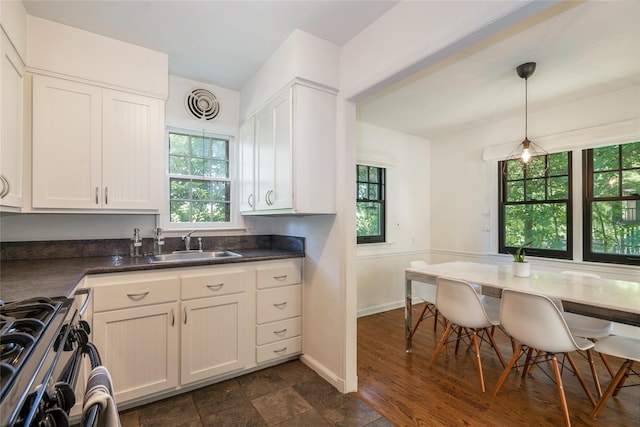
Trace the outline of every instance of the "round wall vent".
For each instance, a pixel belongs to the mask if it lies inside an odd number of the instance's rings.
[[[219,114],[220,108],[219,102],[214,94],[207,90],[203,89],[196,89],[187,95],[186,100],[186,108],[196,119],[212,120]]]

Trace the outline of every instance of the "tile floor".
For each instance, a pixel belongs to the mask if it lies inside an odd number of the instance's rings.
[[[300,361],[296,360],[289,362],[196,390],[174,397],[129,410],[120,413],[122,427],[168,426],[172,427],[185,426],[193,427],[200,426],[319,426],[382,427],[394,426],[391,423],[353,394],[342,394]]]

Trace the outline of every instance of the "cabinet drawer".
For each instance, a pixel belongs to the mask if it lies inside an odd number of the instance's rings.
[[[167,302],[177,301],[179,296],[179,282],[178,278],[169,278],[165,279],[157,279],[145,281],[138,281],[130,283],[113,284],[102,286],[97,286],[93,289],[94,299],[93,306],[94,312],[98,312],[117,309],[134,307]]]
[[[257,292],[257,324],[263,324],[269,322],[300,316],[301,314],[301,285],[292,285],[278,288],[263,290]]]
[[[259,346],[301,335],[301,320],[300,316],[295,318],[266,324],[256,327],[256,344]]]
[[[269,344],[262,346],[256,348],[256,361],[258,364],[264,362],[274,359],[296,354],[301,352],[301,337],[296,337],[290,339]]]
[[[189,299],[223,295],[245,291],[245,273],[241,270],[234,270],[232,271],[226,271],[214,272],[202,275],[192,276],[183,276],[181,280],[182,284],[181,295],[182,299]]]
[[[269,267],[263,267],[257,268],[257,288],[262,289],[280,286],[296,284],[301,283],[302,276],[300,260],[289,260],[291,261],[282,262]]]

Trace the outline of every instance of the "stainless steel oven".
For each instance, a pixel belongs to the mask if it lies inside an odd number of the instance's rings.
[[[93,367],[100,364],[99,354],[89,340],[90,329],[88,324],[79,318],[83,309],[76,309],[73,298],[58,297],[54,298],[37,298],[0,305],[0,427],[24,426],[28,427],[69,426],[68,413],[78,399],[82,400],[83,396],[76,396],[74,390],[78,380],[83,358],[88,357]]]

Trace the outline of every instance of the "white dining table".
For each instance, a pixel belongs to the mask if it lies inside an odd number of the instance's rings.
[[[405,273],[405,334],[406,338],[405,349],[407,353],[412,353],[412,281],[434,284],[439,276],[459,279],[481,286],[484,295],[500,297],[502,289],[507,288],[534,292],[561,300],[565,311],[594,317],[640,327],[640,282],[605,279],[542,271],[532,268],[530,276],[525,278],[513,276],[511,265],[495,265],[466,262],[450,262],[446,263],[426,265],[418,268],[406,268]]]

